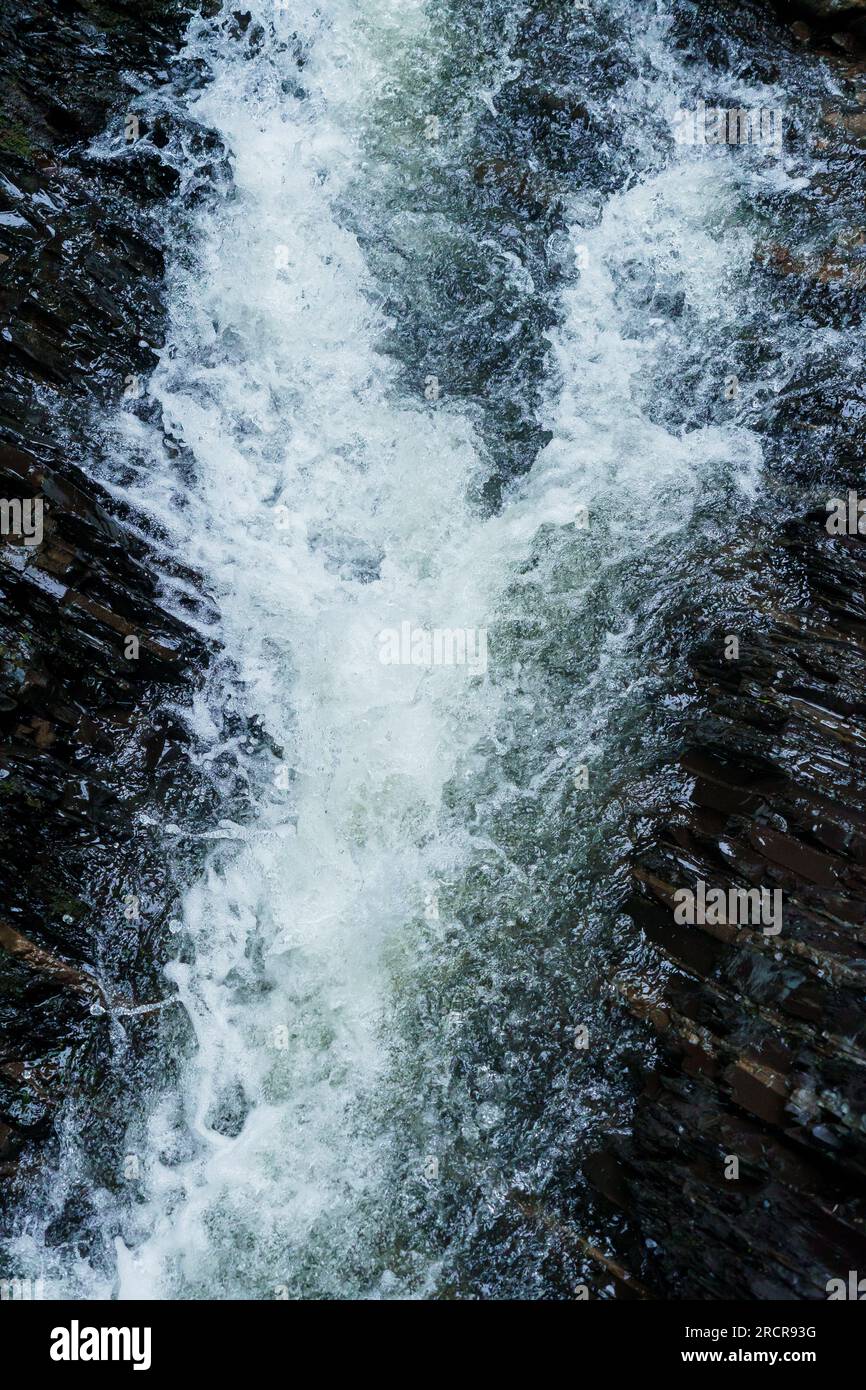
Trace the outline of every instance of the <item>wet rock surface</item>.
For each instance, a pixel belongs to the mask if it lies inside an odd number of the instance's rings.
[[[737,662],[720,659],[722,633],[693,654],[694,677],[709,703],[682,755],[683,801],[635,858],[633,913],[645,944],[641,972],[619,975],[612,988],[623,1006],[655,1029],[660,1055],[637,1105],[633,1134],[619,1145],[619,1198],[637,1221],[644,1243],[642,1276],[657,1297],[824,1299],[827,1282],[863,1265],[866,1254],[863,1193],[866,1168],[866,1008],[866,816],[863,606],[866,546],[861,538],[830,538],[821,514],[791,523],[777,543],[803,579],[803,605],[779,609]],[[677,923],[673,893],[701,881],[717,889],[765,887],[783,892],[783,926],[777,935],[752,925]]]
[[[158,201],[172,178],[156,176],[156,151],[118,160],[95,160],[88,145],[111,121],[120,122],[137,89],[131,71],[156,79],[183,30],[182,12],[172,2],[134,5],[38,2],[0,7],[0,357],[0,496],[10,506],[0,541],[0,1157],[3,1179],[23,1178],[42,1157],[59,1103],[79,1097],[88,1134],[111,1125],[113,1097],[104,1057],[119,1046],[142,1059],[166,985],[162,977],[166,918],[179,873],[158,823],[181,814],[201,798],[182,710],[209,657],[208,642],[199,635],[207,610],[193,575],[173,574],[188,584],[190,623],[168,611],[147,529],[88,477],[92,411],[138,394],[137,376],[150,368],[160,336],[163,259]]]

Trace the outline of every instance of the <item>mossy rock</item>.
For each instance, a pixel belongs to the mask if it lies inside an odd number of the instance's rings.
[[[11,155],[24,160],[33,160],[38,153],[38,149],[32,142],[25,129],[17,122],[10,119],[0,112],[0,149],[4,154]]]

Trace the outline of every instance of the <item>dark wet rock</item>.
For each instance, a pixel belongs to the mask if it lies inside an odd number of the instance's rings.
[[[626,1211],[639,1239],[624,1264],[654,1297],[824,1299],[828,1281],[866,1262],[866,995],[866,647],[866,543],[859,537],[830,537],[821,512],[788,522],[775,544],[798,572],[801,600],[794,608],[780,602],[760,631],[750,632],[737,662],[724,659],[724,632],[715,632],[694,648],[691,661],[695,684],[707,702],[680,759],[682,801],[645,840],[634,861],[632,912],[643,942],[643,952],[612,983],[612,1004],[645,1021],[657,1039],[656,1065],[646,1070],[630,1133],[587,1167],[587,1177],[614,1207]],[[679,924],[673,894],[700,881],[722,889],[762,887],[782,890],[785,920],[778,936],[738,923]],[[739,1163],[738,1177],[725,1176],[732,1157]]]
[[[866,12],[866,0],[796,0],[795,4],[788,5],[783,1],[782,8],[792,8],[812,15],[821,19],[831,19],[837,24],[840,15],[856,15]]]
[[[240,1082],[235,1081],[225,1086],[218,1100],[211,1108],[206,1117],[205,1122],[218,1133],[230,1138],[236,1138],[241,1132],[251,1107]]]
[[[519,203],[535,207],[547,205],[557,196],[556,187],[540,179],[537,171],[513,165],[510,161],[502,159],[493,159],[477,165],[474,171],[474,179],[476,184],[482,187],[493,185],[499,190],[504,191]]]
[[[809,258],[796,257],[788,248],[775,243],[759,247],[756,252],[756,263],[777,274],[799,276],[807,285],[819,286],[834,282],[841,282],[847,286],[860,288],[866,285],[866,262],[861,253],[860,234],[852,229],[846,242],[840,244],[832,250]]]
[[[862,110],[855,111],[829,111],[826,117],[827,123],[831,125],[840,126],[859,142],[866,140],[866,111]]]
[[[813,42],[839,48],[843,50],[862,53],[866,32],[866,0],[775,0],[775,8],[780,17],[790,25],[791,30],[801,42]]]
[[[14,1159],[36,1163],[60,1103],[79,1096],[94,1124],[112,1107],[103,1087],[112,1011],[143,1007],[123,1023],[130,1048],[144,1058],[153,1023],[146,1010],[164,997],[165,919],[176,890],[177,867],[160,826],[205,796],[191,762],[191,742],[179,710],[209,661],[208,645],[188,622],[166,608],[148,529],[87,476],[93,406],[119,405],[131,383],[151,369],[161,333],[162,232],[156,204],[177,184],[173,169],[160,160],[158,130],[135,151],[121,150],[122,178],[87,145],[112,122],[120,128],[135,91],[120,76],[126,70],[158,76],[183,31],[183,8],[169,0],[130,4],[37,2],[0,6],[0,357],[0,499],[15,506],[42,505],[42,535],[34,545],[16,527],[0,536],[0,898],[0,1165],[8,1177]],[[207,603],[192,598],[190,608],[206,619]],[[183,575],[195,595],[196,576]]]

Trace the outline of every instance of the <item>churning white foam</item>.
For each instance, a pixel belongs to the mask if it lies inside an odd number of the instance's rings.
[[[165,1293],[173,1287],[248,1287],[247,1238],[255,1240],[261,1292],[293,1284],[292,1255],[311,1240],[352,1245],[354,1220],[379,1180],[382,1137],[366,1132],[364,1110],[382,1075],[383,952],[424,901],[441,789],[492,697],[466,669],[383,665],[377,635],[406,621],[423,628],[483,628],[491,576],[466,496],[480,463],[472,430],[456,411],[394,403],[391,367],[374,346],[383,330],[367,299],[368,279],[358,243],[337,221],[331,209],[362,167],[361,114],[387,67],[390,44],[420,22],[420,7],[366,6],[363,27],[352,5],[331,5],[324,25],[313,8],[292,7],[292,27],[318,35],[308,48],[302,100],[282,90],[294,67],[289,50],[272,41],[262,58],[247,64],[226,44],[195,115],[219,130],[233,154],[234,186],[216,215],[204,218],[190,267],[173,278],[170,345],[151,385],[170,432],[194,458],[194,475],[181,504],[173,491],[157,490],[154,511],[175,534],[182,553],[212,584],[222,612],[222,639],[239,672],[248,711],[258,717],[281,758],[249,769],[257,783],[254,818],[230,853],[219,852],[184,904],[191,959],[170,972],[195,1026],[197,1046],[183,1103],[200,1150],[181,1167],[154,1162],[149,1173],[155,1232],[133,1255],[120,1251],[122,1295]],[[228,1096],[242,1094],[246,1123],[234,1138],[215,1131],[209,1119]],[[153,1120],[153,1146],[167,1143],[173,1115],[170,1103]]]
[[[177,1097],[169,1097],[152,1118],[147,1203],[135,1224],[144,1240],[118,1249],[121,1295],[377,1292],[365,1260],[351,1261],[368,1223],[387,1225],[388,1132],[370,1122],[376,1093],[387,1081],[388,951],[418,917],[439,873],[457,874],[475,831],[440,828],[441,794],[509,697],[509,672],[496,666],[496,605],[541,526],[575,527],[576,579],[570,604],[581,602],[580,509],[597,525],[593,562],[603,566],[686,526],[715,472],[751,476],[759,451],[748,437],[712,428],[677,438],[652,420],[646,397],[670,324],[629,327],[634,308],[617,270],[630,255],[641,256],[645,275],[671,275],[697,311],[720,302],[732,255],[714,236],[726,195],[707,224],[707,167],[681,165],[612,199],[598,227],[574,232],[588,252],[587,266],[566,295],[564,322],[551,351],[558,382],[552,440],[497,516],[484,518],[467,500],[483,473],[483,455],[467,418],[444,401],[417,404],[397,398],[361,250],[334,211],[343,196],[376,179],[361,143],[365,117],[400,45],[425,41],[423,6],[335,3],[291,6],[291,28],[304,39],[303,97],[294,94],[292,48],[270,33],[271,14],[252,8],[266,30],[259,55],[247,60],[228,39],[210,51],[213,80],[195,103],[195,117],[219,131],[233,155],[233,185],[196,226],[193,252],[172,274],[170,340],[150,389],[191,464],[182,497],[161,463],[149,502],[182,554],[212,584],[222,615],[221,639],[237,668],[248,712],[259,719],[279,757],[248,762],[256,809],[230,849],[219,848],[185,901],[185,951],[169,971],[195,1027],[197,1049],[187,1071],[181,1106],[198,1145],[180,1161],[171,1156]],[[464,669],[382,665],[376,635],[407,620],[420,628],[491,628],[491,672],[481,679]],[[240,1107],[240,1131],[213,1124],[229,1103]]]

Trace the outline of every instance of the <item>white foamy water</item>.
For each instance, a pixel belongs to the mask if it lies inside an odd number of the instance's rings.
[[[403,60],[441,59],[421,0],[292,1],[282,13],[258,0],[249,8],[265,32],[253,49],[208,24],[192,30],[190,52],[208,57],[212,79],[189,103],[196,119],[218,131],[232,155],[232,181],[193,218],[170,272],[168,341],[149,389],[181,454],[173,463],[150,428],[129,415],[109,427],[114,446],[141,463],[140,481],[122,494],[166,528],[169,548],[200,573],[218,603],[226,659],[196,706],[196,731],[216,759],[230,751],[248,783],[252,810],[242,823],[179,827],[181,835],[219,833],[202,875],[185,896],[177,959],[168,970],[196,1034],[180,1088],[157,1099],[143,1140],[141,1199],[122,1214],[113,1292],[122,1297],[427,1296],[440,1288],[442,1249],[397,1218],[402,1186],[420,1174],[433,1186],[454,1145],[438,1140],[440,1087],[463,1007],[447,1000],[415,1056],[396,1021],[464,952],[476,962],[481,946],[466,924],[475,908],[504,929],[488,952],[487,996],[498,1009],[528,962],[507,932],[551,886],[524,865],[513,839],[569,837],[579,859],[573,768],[597,762],[641,697],[646,671],[633,642],[638,601],[663,553],[687,553],[709,501],[750,493],[761,461],[756,438],[732,426],[673,431],[659,420],[657,390],[676,390],[675,364],[694,362],[696,323],[708,340],[739,311],[734,291],[752,250],[740,216],[739,173],[709,158],[683,153],[610,198],[599,220],[571,228],[587,263],[565,290],[548,357],[546,423],[553,437],[492,517],[473,501],[489,467],[474,415],[449,399],[408,398],[383,347],[389,332],[363,252],[340,209],[391,188],[405,132],[376,130],[377,167],[366,136]],[[488,670],[382,664],[378,634],[403,625],[488,632]],[[652,120],[680,103],[661,43],[664,23],[640,40],[657,65],[631,88],[636,147],[653,150]],[[508,1088],[461,1099],[458,1135],[490,1153],[509,1126]],[[581,651],[579,676],[566,699],[530,627],[545,622],[563,648]],[[220,703],[230,695],[265,734],[270,753],[221,734]],[[687,316],[645,306],[658,286],[687,306]],[[467,989],[483,988],[467,964]]]

